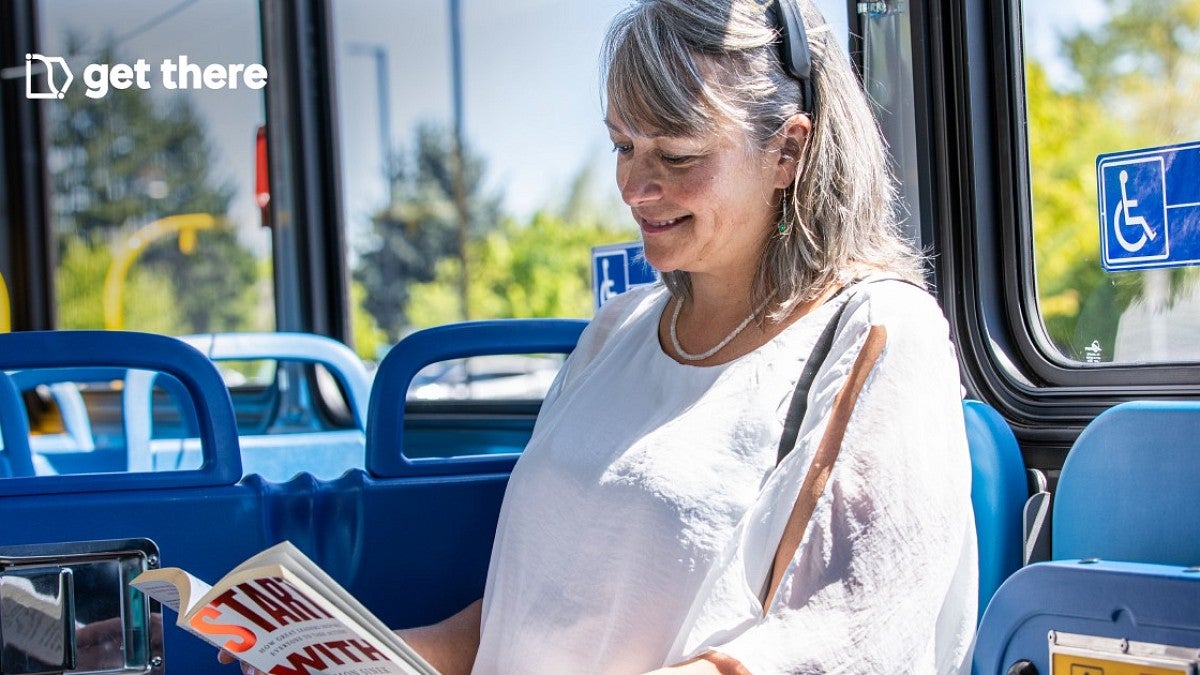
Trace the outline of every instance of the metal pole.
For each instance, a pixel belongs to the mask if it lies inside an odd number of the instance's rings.
[[[458,255],[461,264],[460,295],[463,320],[470,319],[469,300],[469,276],[467,250],[470,232],[470,216],[467,202],[464,147],[464,110],[461,17],[460,0],[449,0],[452,78],[452,91],[454,150],[454,200],[459,220],[458,227]]]
[[[395,202],[394,160],[392,153],[392,139],[390,123],[390,90],[388,68],[388,53],[386,47],[382,45],[376,45],[374,52],[377,82],[377,99],[379,135],[382,144],[381,151],[383,158],[383,168],[389,191],[389,209]]]
[[[389,196],[388,204],[389,208],[395,203],[394,160],[392,153],[392,139],[390,121],[390,81],[388,71],[388,52],[386,46],[379,44],[354,44],[349,46],[349,53],[356,55],[369,56],[374,59],[376,82],[378,129],[381,158],[381,168]]]

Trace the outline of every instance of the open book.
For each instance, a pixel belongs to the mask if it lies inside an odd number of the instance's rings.
[[[304,675],[319,673],[334,675],[437,675],[437,671],[291,543],[285,541],[250,558],[211,586],[178,568],[160,568],[141,573],[130,584],[179,614],[177,624],[217,647],[226,650],[255,669],[273,675]]]

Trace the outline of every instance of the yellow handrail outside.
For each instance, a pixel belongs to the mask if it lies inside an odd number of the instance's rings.
[[[102,301],[105,329],[118,330],[123,327],[122,295],[126,277],[133,263],[146,247],[160,238],[178,233],[180,250],[185,254],[193,252],[196,242],[196,233],[200,230],[214,229],[218,224],[218,219],[210,214],[200,213],[168,216],[150,223],[135,232],[115,248],[112,261],[105,278]]]
[[[0,333],[4,333],[11,332],[12,328],[11,317],[11,307],[10,298],[7,286],[2,274],[0,274]]]

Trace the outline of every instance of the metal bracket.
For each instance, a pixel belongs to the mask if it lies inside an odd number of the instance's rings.
[[[873,2],[858,2],[856,8],[857,14],[871,18],[876,18],[889,15],[899,14],[906,11],[906,7],[904,2],[875,1]]]
[[[39,675],[64,672],[129,674],[155,672],[162,664],[161,624],[155,629],[152,616],[158,610],[140,594],[132,593],[128,583],[139,572],[157,566],[158,547],[148,538],[0,547],[0,673],[7,675]]]

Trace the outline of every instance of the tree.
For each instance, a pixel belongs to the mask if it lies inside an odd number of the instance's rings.
[[[415,284],[435,280],[440,263],[457,253],[459,218],[454,199],[455,185],[453,138],[446,130],[424,123],[416,129],[415,146],[411,156],[400,155],[392,164],[396,169],[391,181],[392,197],[389,205],[373,216],[367,250],[360,258],[353,274],[355,280],[366,288],[366,296],[363,305],[392,341],[396,340],[410,323],[408,309],[411,287]],[[464,148],[464,184],[472,235],[477,236],[494,228],[500,219],[501,197],[484,193],[485,162],[468,149]]]
[[[203,122],[189,98],[181,94],[167,101],[156,101],[150,92],[133,87],[124,90],[112,89],[101,99],[71,95],[48,107],[51,115],[50,134],[54,203],[54,228],[59,241],[59,256],[65,258],[72,241],[82,241],[87,248],[109,246],[148,223],[169,215],[188,213],[226,214],[235,188],[213,176],[213,148],[207,138]],[[200,233],[196,249],[190,256],[166,240],[147,248],[137,265],[157,271],[173,291],[169,304],[178,312],[180,331],[232,330],[248,326],[256,305],[254,254],[239,243],[231,227]],[[93,60],[109,63],[122,61],[111,44],[100,49]],[[69,37],[68,53],[84,53],[88,51],[78,37]],[[96,285],[92,299],[77,298],[74,302],[94,302],[99,309],[101,285]]]
[[[572,222],[554,213],[538,212],[525,224],[510,218],[505,219],[496,230],[473,242],[469,249],[470,263],[476,271],[471,277],[471,315],[496,318],[509,317],[586,317],[591,315],[594,305],[591,277],[591,248],[597,245],[624,241],[637,237],[631,230],[596,220]],[[412,287],[410,314],[414,327],[425,327],[453,321],[461,314],[460,301],[456,292],[457,260],[445,259],[438,266],[435,280]]]
[[[97,328],[104,325],[103,309],[98,297],[112,258],[108,246],[92,244],[85,238],[69,238],[64,245],[55,277],[56,285],[60,328],[67,329]],[[134,268],[127,279],[123,305],[126,327],[132,329],[170,334],[183,333],[181,319],[176,309],[169,278],[157,270],[143,266]]]
[[[1051,85],[1041,64],[1033,61],[1026,64],[1026,92],[1029,102],[1028,128],[1030,147],[1035,255],[1040,306],[1048,333],[1063,354],[1082,359],[1082,349],[1094,338],[1107,338],[1110,345],[1116,330],[1115,320],[1108,326],[1087,325],[1088,343],[1076,339],[1079,318],[1085,302],[1108,279],[1099,265],[1099,245],[1094,209],[1089,207],[1096,204],[1095,157],[1098,148],[1118,149],[1126,145],[1123,126],[1108,124],[1103,106],[1089,98],[1076,93],[1056,91]]]
[[[1101,153],[1188,140],[1200,133],[1200,119],[1193,114],[1195,93],[1200,85],[1200,0],[1104,0],[1109,20],[1098,25],[1070,32],[1061,37],[1062,52],[1075,80],[1051,85],[1042,63],[1027,61],[1026,74],[1033,208],[1039,298],[1047,330],[1063,354],[1079,359],[1094,339],[1102,345],[1113,345],[1121,312],[1144,293],[1144,275],[1168,275],[1173,298],[1193,274],[1186,270],[1107,274],[1100,268],[1096,214],[1095,157]]]

